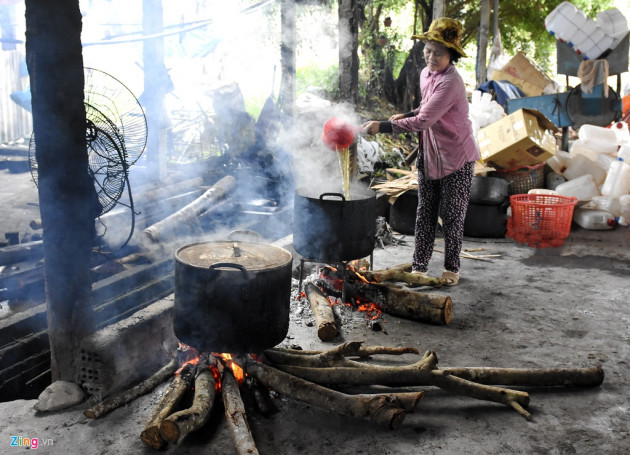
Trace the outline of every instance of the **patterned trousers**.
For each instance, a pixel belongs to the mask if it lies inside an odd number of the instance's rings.
[[[412,266],[412,270],[426,272],[433,252],[438,216],[442,219],[442,226],[445,244],[444,263],[444,269],[454,272],[458,272],[460,267],[460,254],[463,240],[464,222],[470,196],[470,189],[474,172],[474,162],[469,162],[456,172],[437,180],[426,179],[424,175],[424,160],[420,154],[417,161],[418,171],[418,205],[416,214],[415,235],[415,245]]]

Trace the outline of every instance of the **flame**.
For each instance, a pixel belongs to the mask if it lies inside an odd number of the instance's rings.
[[[198,354],[198,356],[192,359],[185,361],[175,373],[175,375],[179,375],[186,365],[196,365],[198,364],[200,360],[200,356]]]
[[[372,320],[378,319],[382,315],[382,310],[379,306],[372,302],[360,303],[357,299],[357,310],[361,312],[365,312],[369,319]]]
[[[221,360],[224,366],[231,369],[233,373],[235,378],[239,384],[243,383],[245,379],[245,374],[243,368],[235,362],[232,355],[228,353],[213,353],[213,356]]]

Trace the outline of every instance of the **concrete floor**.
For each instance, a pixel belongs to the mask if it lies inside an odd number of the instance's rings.
[[[309,322],[313,320],[304,302],[291,301],[291,325],[283,346],[298,345],[305,349],[327,349],[346,341],[361,341],[368,345],[409,346],[437,352],[440,367],[473,366],[535,368],[602,366],[606,375],[602,385],[595,388],[522,389],[530,393],[531,421],[502,405],[454,395],[429,386],[416,412],[407,416],[399,429],[388,430],[370,422],[332,414],[289,398],[276,396],[277,413],[267,418],[253,411],[249,415],[253,435],[261,454],[564,454],[630,454],[630,364],[630,286],[630,234],[626,228],[607,231],[588,231],[575,227],[563,247],[536,250],[507,239],[465,239],[464,249],[484,249],[470,254],[498,254],[489,261],[463,258],[460,286],[431,291],[452,296],[454,319],[448,326],[435,326],[386,315],[383,332],[368,329],[364,315],[344,309],[340,336],[331,342],[321,342]],[[11,435],[40,439],[39,453],[124,454],[147,454],[156,452],[143,445],[139,434],[164,390],[163,386],[96,421],[83,417],[84,404],[58,413],[42,414],[33,409],[35,400],[0,403],[4,423],[0,433],[0,453],[12,453]],[[220,406],[207,426],[176,447],[169,447],[164,454],[236,454]],[[408,243],[374,250],[375,270],[411,261],[412,237],[403,237]],[[9,195],[11,175],[0,174],[0,199],[4,219],[13,219],[14,213],[5,204],[16,199]],[[435,253],[428,273],[439,276],[442,270],[442,253]],[[29,217],[32,205],[18,202],[19,218]],[[412,363],[419,357],[407,354],[395,362]]]

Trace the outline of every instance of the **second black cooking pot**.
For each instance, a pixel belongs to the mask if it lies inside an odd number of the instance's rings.
[[[263,243],[235,241],[225,241],[196,243],[184,246],[176,251],[175,274],[174,333],[180,341],[202,352],[235,353],[259,353],[282,342],[288,332],[291,285],[292,255],[283,248]]]
[[[470,203],[478,205],[499,205],[505,202],[509,196],[508,191],[510,183],[508,180],[497,177],[474,176],[471,184]]]
[[[328,262],[342,262],[367,257],[373,252],[376,232],[376,196],[374,191],[362,186],[352,186],[348,199],[341,190],[317,191],[300,188],[296,190],[294,201],[293,245],[296,252],[306,258]]]

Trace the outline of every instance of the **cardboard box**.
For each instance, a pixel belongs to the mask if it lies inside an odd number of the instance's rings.
[[[539,111],[532,109],[521,109],[479,130],[477,134],[477,140],[481,155],[481,160],[497,169],[511,169],[516,167],[534,165],[545,161],[554,156],[557,150],[557,145],[554,133],[558,131],[557,127]]]
[[[519,51],[500,70],[496,70],[491,74],[491,79],[496,81],[507,80],[520,89],[528,96],[540,96],[549,84],[553,84],[553,81],[542,72],[533,62],[529,60],[525,54]]]

